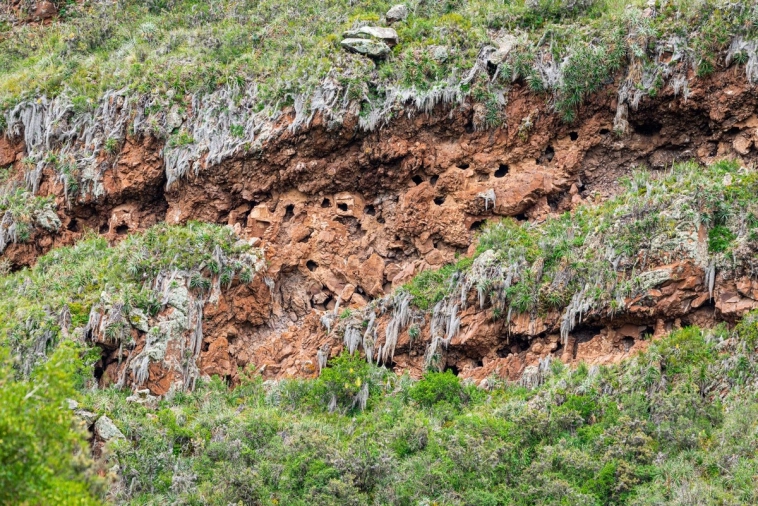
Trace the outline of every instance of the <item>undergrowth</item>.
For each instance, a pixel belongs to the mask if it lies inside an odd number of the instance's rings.
[[[120,466],[110,500],[128,504],[369,504],[507,505],[516,504],[752,504],[758,499],[754,476],[758,471],[756,381],[758,377],[755,348],[758,331],[755,315],[748,315],[733,332],[722,326],[710,331],[687,327],[651,344],[645,352],[617,366],[568,368],[554,361],[534,390],[492,379],[489,392],[463,383],[451,373],[428,373],[419,381],[397,376],[348,354],[336,358],[318,379],[264,383],[252,370],[244,374],[242,384],[231,391],[220,378],[202,384],[193,393],[180,393],[159,402],[155,409],[124,401],[128,394],[114,389],[86,392],[82,405],[112,417],[128,439],[114,442],[110,458]],[[363,383],[371,386],[364,410],[355,407],[353,395]]]
[[[164,295],[156,291],[153,282],[158,275],[181,272],[192,273],[197,279],[209,281],[196,284],[195,290],[201,293],[210,289],[212,277],[225,277],[226,282],[249,282],[255,272],[246,255],[255,251],[242,241],[227,227],[192,222],[185,226],[157,225],[142,233],[131,234],[112,248],[103,237],[89,235],[75,245],[56,249],[39,259],[35,266],[0,278],[0,346],[11,349],[19,371],[27,375],[66,336],[84,340],[83,329],[89,322],[93,305],[107,302],[109,307],[117,307],[120,318],[114,317],[113,325],[118,327],[134,308],[149,316],[155,315],[165,304]],[[218,272],[218,250],[231,259],[224,267],[224,272]]]

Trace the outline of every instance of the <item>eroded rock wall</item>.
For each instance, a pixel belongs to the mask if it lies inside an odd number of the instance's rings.
[[[503,127],[485,131],[475,129],[477,108],[468,104],[448,111],[440,107],[430,115],[401,111],[392,123],[370,134],[357,129],[358,116],[347,117],[341,126],[325,125],[317,116],[307,130],[294,132],[287,128],[294,114],[284,116],[270,140],[260,150],[241,153],[231,160],[179,180],[167,190],[159,140],[150,137],[128,138],[117,155],[104,155],[104,195],[67,200],[62,183],[51,173],[44,173],[39,194],[56,196],[63,227],[56,235],[39,232],[29,243],[10,245],[3,254],[17,267],[28,264],[52,247],[73,242],[91,229],[113,240],[161,221],[176,223],[197,220],[228,224],[266,251],[268,284],[259,279],[253,285],[234,287],[204,309],[203,343],[199,361],[201,372],[235,379],[238,368],[253,364],[268,378],[317,375],[317,351],[327,345],[332,355],[341,349],[341,340],[326,334],[319,317],[336,306],[358,308],[389,293],[421,271],[439,267],[461,255],[470,254],[475,233],[485,220],[501,216],[538,221],[583,202],[597,202],[617,191],[619,179],[639,165],[663,171],[675,161],[695,159],[704,163],[723,157],[735,157],[747,164],[755,163],[758,140],[758,96],[741,75],[729,70],[693,85],[688,98],[678,97],[669,89],[629,113],[627,134],[612,131],[617,108],[614,84],[583,107],[575,124],[563,124],[551,111],[547,99],[515,86],[508,98]],[[750,280],[719,281],[713,294],[703,285],[704,274],[684,259],[666,268],[671,275],[641,299],[627,302],[628,313],[613,319],[588,317],[564,344],[557,337],[558,313],[536,319],[517,314],[508,322],[473,304],[461,316],[461,329],[444,356],[448,367],[480,381],[493,373],[513,379],[549,352],[566,360],[613,361],[644,346],[643,335],[658,335],[673,326],[689,323],[710,324],[735,317],[756,304]],[[425,325],[413,343],[405,328],[399,338],[392,367],[419,375],[430,336]],[[13,165],[15,178],[23,178],[24,145],[19,139],[1,138],[0,166]],[[158,381],[151,375],[148,387],[156,393],[163,393]],[[379,318],[380,335],[388,319]]]

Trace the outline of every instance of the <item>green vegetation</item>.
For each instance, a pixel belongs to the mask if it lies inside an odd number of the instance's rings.
[[[189,277],[198,276],[212,277],[211,271],[221,258],[226,258],[223,269],[229,283],[233,279],[252,278],[258,259],[255,252],[246,244],[240,244],[230,228],[194,222],[182,227],[156,225],[143,233],[131,234],[113,248],[105,239],[92,234],[72,247],[59,248],[40,258],[34,267],[0,278],[0,344],[14,351],[17,368],[29,375],[34,363],[45,358],[46,351],[53,350],[63,335],[78,334],[89,321],[91,308],[96,305],[118,306],[125,317],[135,308],[150,316],[156,314],[165,303],[151,284],[160,273],[189,272]],[[202,284],[196,291],[208,290],[209,286]],[[112,324],[118,326],[123,323],[118,317]]]
[[[46,504],[79,505],[99,504],[97,498],[103,491],[94,473],[94,466],[86,440],[86,429],[74,417],[66,400],[77,395],[76,386],[77,367],[81,365],[73,347],[67,345],[59,348],[46,363],[37,368],[28,380],[15,380],[6,348],[0,347],[0,504]]]
[[[32,236],[34,228],[40,227],[50,231],[59,230],[61,223],[55,211],[56,207],[52,197],[36,197],[24,189],[16,188],[12,185],[8,184],[0,187],[0,254],[10,243],[20,243],[28,241]],[[4,182],[0,177],[0,185]]]
[[[758,173],[731,161],[723,161],[705,168],[687,162],[658,173],[639,169],[623,182],[624,192],[600,205],[587,205],[543,223],[522,223],[509,219],[488,225],[479,236],[475,259],[465,259],[436,271],[421,273],[403,288],[413,296],[413,305],[426,311],[441,301],[459,297],[461,286],[476,287],[481,301],[489,300],[496,314],[508,312],[543,314],[552,309],[565,310],[565,321],[570,321],[578,311],[606,310],[612,313],[623,311],[624,298],[643,292],[665,280],[666,272],[655,272],[656,267],[687,259],[705,270],[739,273],[756,273],[755,252],[758,244]],[[698,237],[702,226],[708,233],[707,247],[703,247]]]
[[[339,0],[325,2],[228,0],[209,2],[190,0],[149,1],[122,0],[116,5],[91,0],[67,4],[63,16],[49,25],[21,25],[0,31],[0,110],[8,109],[20,100],[67,93],[79,111],[87,111],[107,90],[126,89],[135,94],[160,94],[182,103],[189,94],[210,92],[221,86],[256,85],[258,107],[292,104],[297,96],[309,95],[328,77],[337,80],[343,93],[370,103],[369,110],[378,107],[391,89],[414,89],[419,97],[433,90],[461,85],[464,94],[477,87],[465,78],[484,46],[497,46],[504,34],[515,34],[515,45],[503,62],[488,71],[499,71],[497,81],[486,75],[476,77],[485,90],[479,101],[489,102],[497,89],[521,78],[536,91],[553,91],[557,108],[570,121],[583,98],[608,83],[616,72],[631,61],[640,75],[634,84],[662,79],[663,67],[657,70],[657,43],[683,56],[670,65],[689,65],[704,75],[724,65],[723,54],[735,36],[754,37],[758,28],[758,7],[720,0],[656,2],[656,16],[643,14],[646,2],[611,0],[546,0],[409,2],[409,19],[395,25],[400,41],[387,61],[377,62],[343,52],[338,45],[343,31],[363,23],[377,23],[392,3],[374,0],[356,3]],[[740,51],[734,61],[743,63],[756,56]]]
[[[318,379],[265,384],[252,371],[245,374],[241,385],[231,391],[220,378],[199,385],[193,393],[175,393],[152,407],[125,401],[128,393],[113,388],[85,392],[82,407],[110,416],[128,439],[111,442],[110,458],[121,470],[111,499],[125,504],[286,504],[290,505],[399,504],[479,505],[546,504],[754,504],[758,499],[754,477],[758,469],[758,395],[757,315],[749,315],[733,332],[721,327],[709,332],[687,327],[651,344],[646,352],[617,366],[568,369],[556,361],[540,376],[541,385],[531,390],[492,379],[490,391],[463,384],[451,373],[429,373],[419,382],[366,363],[358,355],[337,357]],[[365,384],[369,385],[364,410],[354,400]]]
[[[344,353],[332,360],[317,379],[264,383],[253,369],[240,372],[241,385],[231,390],[223,380],[199,381],[193,391],[174,391],[154,404],[127,402],[128,393],[115,386],[100,390],[90,378],[95,353],[66,343],[80,339],[94,309],[104,304],[129,314],[132,307],[152,316],[162,307],[151,280],[180,271],[190,290],[206,295],[219,280],[250,280],[259,260],[225,227],[192,223],[185,227],[157,226],[109,248],[102,238],[88,237],[75,246],[52,251],[30,269],[0,277],[0,335],[3,350],[0,389],[4,402],[0,408],[0,437],[14,440],[0,479],[11,481],[21,472],[31,480],[4,490],[8,502],[87,501],[104,497],[103,484],[94,477],[95,464],[81,454],[81,432],[62,400],[76,398],[84,409],[109,416],[127,438],[109,443],[105,455],[116,467],[106,476],[109,501],[128,504],[422,504],[467,505],[555,504],[750,504],[758,501],[754,477],[758,470],[758,313],[748,315],[734,330],[684,328],[650,344],[644,353],[617,366],[568,369],[559,362],[546,363],[519,385],[488,377],[487,390],[462,381],[451,372],[427,372],[419,382],[369,363],[359,354]],[[752,269],[758,220],[758,174],[726,160],[705,168],[686,163],[658,173],[637,170],[625,183],[625,191],[601,205],[587,206],[537,225],[506,220],[489,226],[481,233],[476,257],[419,277],[394,299],[393,320],[417,321],[406,312],[409,293],[428,308],[460,297],[461,289],[475,289],[498,310],[534,311],[576,303],[576,293],[590,293],[598,307],[611,307],[619,290],[640,290],[659,279],[648,274],[656,266],[688,258],[700,265],[735,271]],[[345,325],[363,320],[356,310],[333,315]],[[12,460],[18,452],[32,452],[34,459]],[[37,384],[52,385],[43,392],[28,394]]]

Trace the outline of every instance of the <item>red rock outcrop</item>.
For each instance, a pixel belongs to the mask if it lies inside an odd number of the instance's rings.
[[[202,372],[236,378],[237,368],[253,364],[268,378],[316,374],[316,352],[327,339],[319,323],[319,315],[341,301],[341,307],[360,307],[397,287],[422,270],[438,267],[469,251],[477,228],[486,220],[501,215],[538,221],[586,201],[597,201],[616,192],[618,179],[638,164],[661,169],[682,158],[706,162],[729,155],[748,163],[758,158],[758,97],[740,74],[729,71],[693,83],[689,98],[675,97],[670,89],[629,113],[630,133],[622,138],[612,131],[616,105],[613,85],[582,107],[574,125],[563,124],[550,110],[544,99],[516,85],[508,98],[503,127],[487,131],[474,130],[475,107],[467,103],[452,110],[439,108],[429,115],[408,112],[377,132],[358,131],[356,117],[348,117],[340,128],[327,125],[317,116],[307,130],[292,132],[286,128],[293,115],[285,115],[274,136],[257,152],[242,153],[220,165],[187,176],[166,189],[159,142],[151,138],[129,138],[104,175],[104,196],[66,202],[61,184],[50,174],[44,174],[40,193],[56,196],[64,228],[56,235],[35,237],[33,245],[13,245],[3,254],[18,266],[27,264],[52,247],[73,242],[87,229],[94,229],[113,240],[162,220],[172,223],[200,220],[230,224],[242,237],[257,238],[267,253],[268,269],[251,287],[236,287],[205,308],[204,343],[200,363]],[[535,319],[520,315],[508,323],[493,319],[489,311],[470,308],[463,314],[460,334],[451,343],[445,360],[464,376],[480,380],[493,373],[511,379],[547,353],[594,363],[616,360],[646,345],[642,335],[654,335],[679,324],[733,319],[755,305],[757,288],[748,280],[719,280],[712,299],[703,286],[703,273],[683,258],[670,281],[627,303],[628,311],[620,318],[592,314],[565,344],[557,337],[558,313]],[[411,344],[407,331],[400,336],[394,366],[420,374],[427,332]],[[0,165],[14,165],[14,177],[22,178],[23,145],[17,140],[0,139]],[[151,370],[151,391],[162,391],[160,372]]]

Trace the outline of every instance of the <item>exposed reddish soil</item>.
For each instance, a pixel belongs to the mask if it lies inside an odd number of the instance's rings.
[[[758,150],[758,95],[734,69],[694,83],[688,100],[673,95],[670,89],[629,113],[630,132],[622,137],[613,132],[616,86],[610,86],[582,108],[575,124],[567,125],[550,112],[547,99],[516,87],[509,96],[504,127],[488,131],[474,130],[475,107],[464,105],[451,110],[440,108],[431,115],[408,113],[377,132],[359,132],[356,117],[348,117],[342,126],[331,130],[316,117],[307,131],[289,132],[287,115],[261,152],[247,153],[179,181],[166,191],[159,142],[150,138],[129,138],[105,176],[105,196],[66,204],[60,186],[46,173],[40,193],[56,195],[63,227],[59,234],[35,237],[33,243],[9,246],[4,254],[17,266],[28,265],[50,248],[75,241],[89,228],[113,240],[163,220],[171,224],[195,220],[230,224],[245,238],[258,237],[270,264],[265,276],[275,281],[273,294],[260,282],[226,291],[217,305],[206,305],[201,371],[235,379],[238,367],[253,364],[268,378],[316,375],[316,351],[328,341],[333,355],[341,348],[336,338],[326,336],[318,323],[321,312],[333,308],[339,296],[343,306],[359,307],[385,294],[423,270],[438,267],[471,250],[474,233],[484,220],[503,215],[536,221],[584,202],[601,200],[617,191],[619,179],[639,164],[662,170],[676,160],[695,159],[705,163],[728,155],[754,164]],[[596,363],[615,361],[647,345],[641,335],[657,335],[677,325],[731,320],[755,304],[758,289],[743,280],[719,280],[712,301],[703,285],[704,274],[684,259],[672,266],[673,278],[641,299],[628,302],[624,316],[584,320],[564,346],[557,337],[558,313],[532,321],[526,316],[494,321],[489,310],[468,309],[447,355],[448,367],[479,381],[494,373],[512,379],[546,353]],[[420,374],[429,329],[410,347],[407,331],[401,335],[394,368]],[[17,140],[0,139],[0,167],[13,163],[19,178],[25,149]],[[151,370],[150,390],[162,394],[158,379]],[[519,128],[526,117],[531,117],[532,129]],[[495,205],[482,196],[494,190]]]

